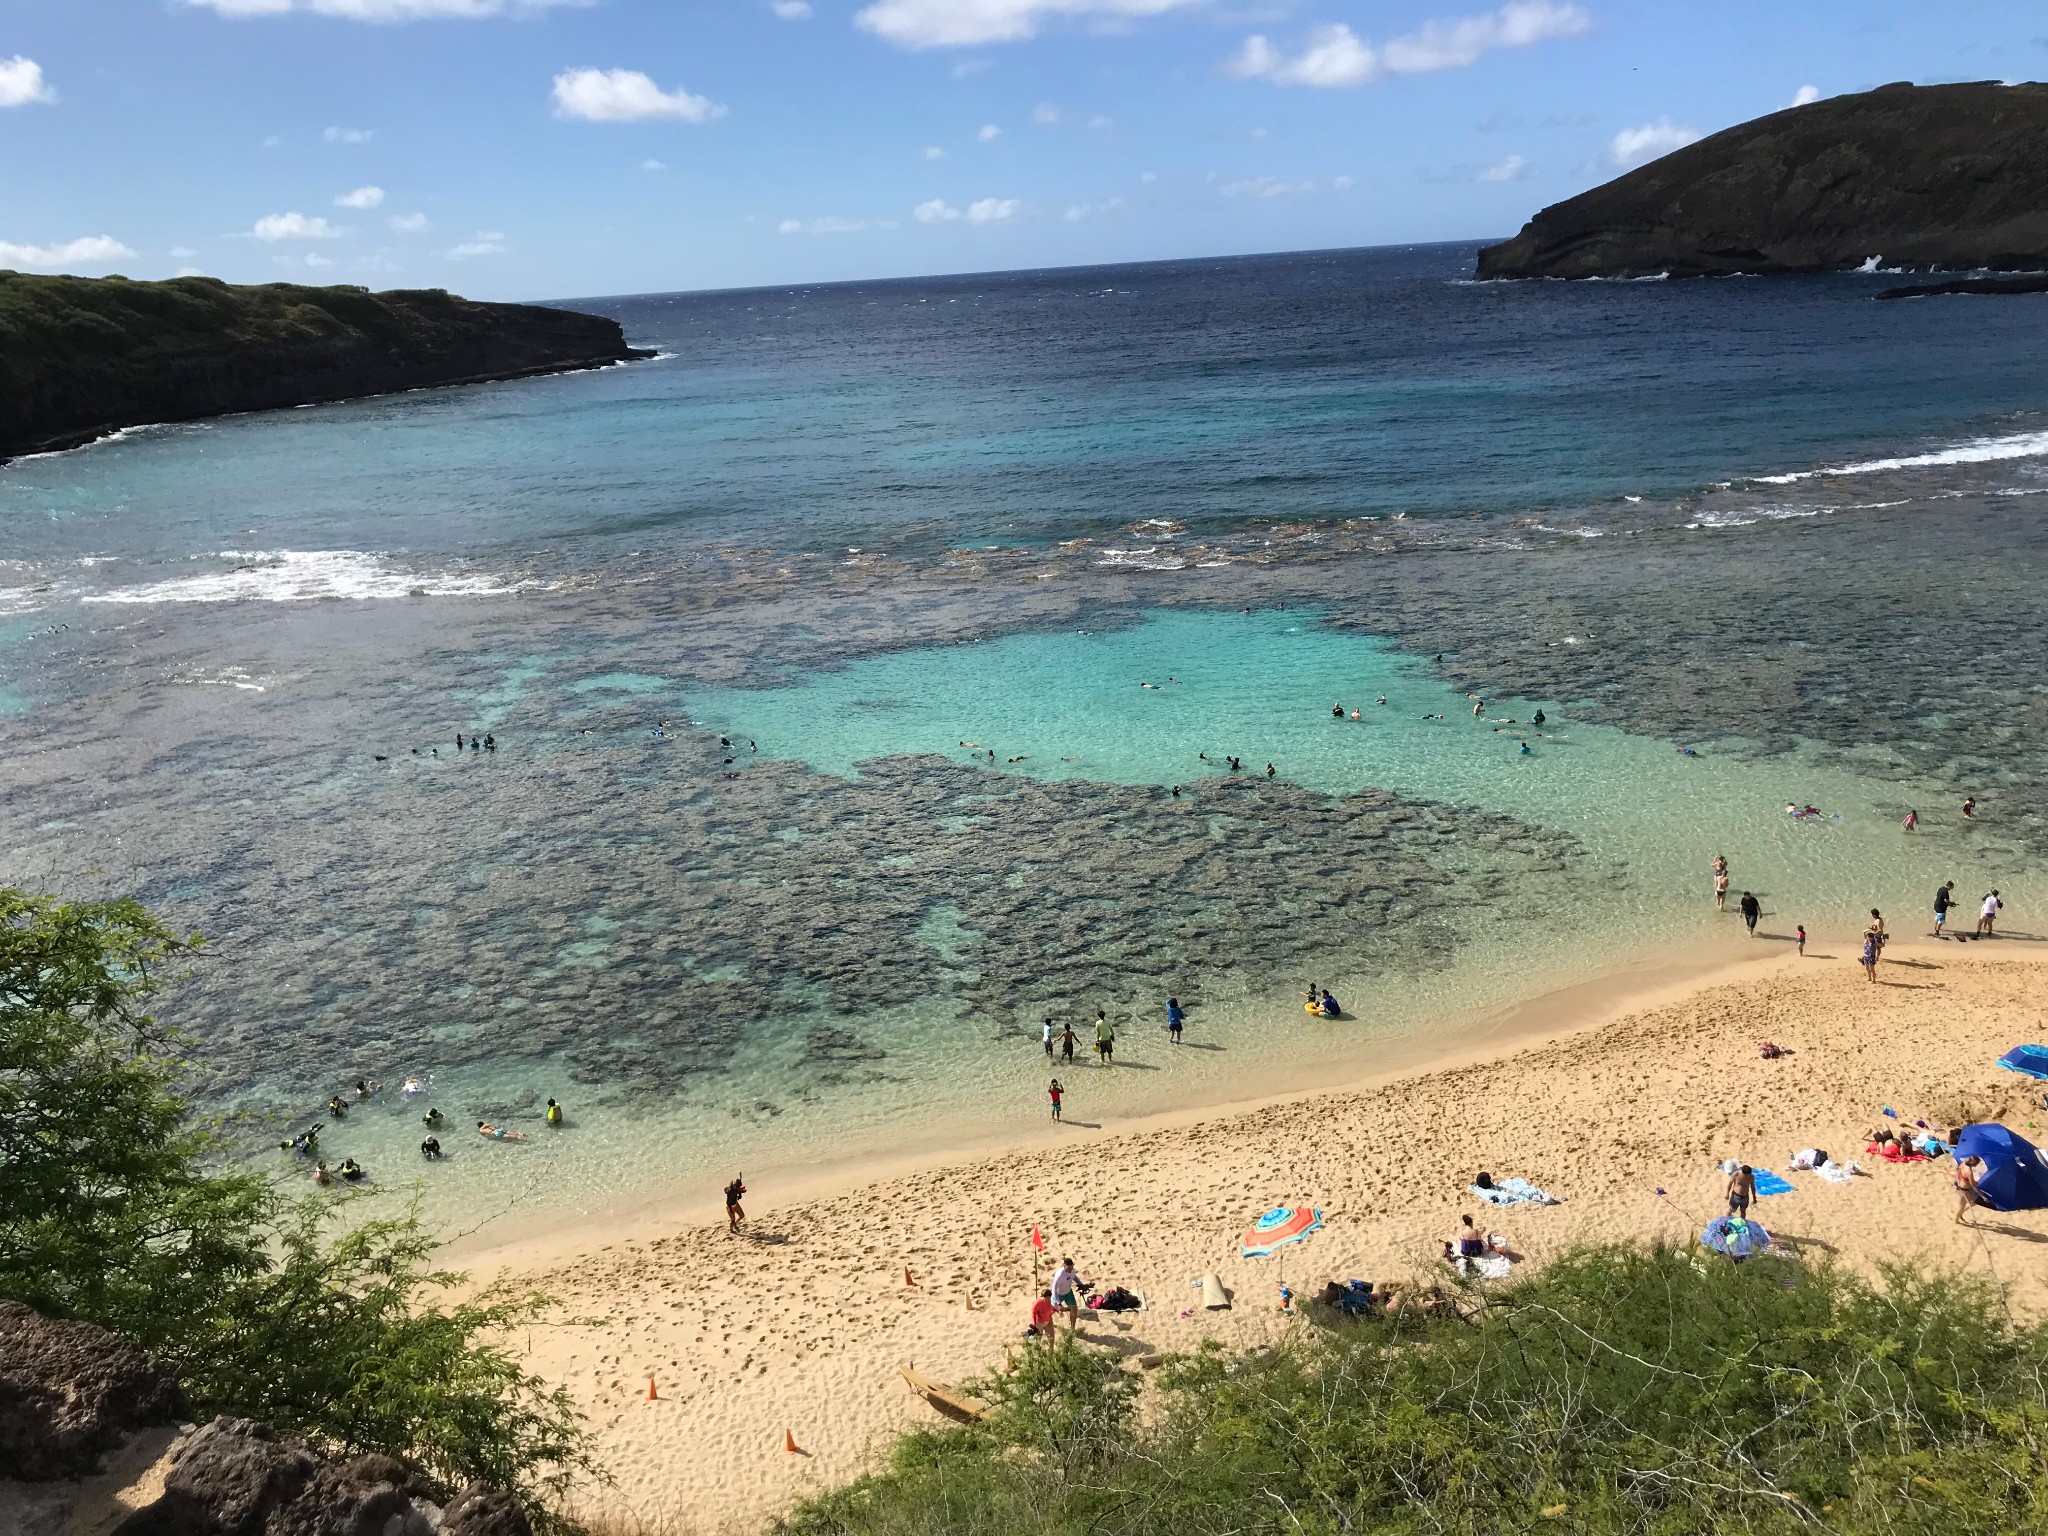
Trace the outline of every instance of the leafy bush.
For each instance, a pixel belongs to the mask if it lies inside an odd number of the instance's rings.
[[[1082,1345],[1016,1353],[1005,1371],[975,1387],[1000,1405],[982,1424],[907,1436],[887,1469],[799,1508],[781,1527],[790,1536],[1124,1536],[1221,1533],[1834,1532],[1968,1536],[2048,1531],[2048,1334],[2011,1323],[1995,1288],[1971,1279],[1888,1270],[1874,1283],[1836,1268],[1762,1259],[1738,1267],[1685,1250],[1584,1250],[1493,1296],[1468,1319],[1363,1323],[1331,1336],[1298,1333],[1277,1349],[1236,1356],[1211,1347],[1165,1367],[1156,1408],[1137,1422],[1103,1380],[1123,1374],[1112,1358]]]
[[[379,1450],[416,1465],[452,1487],[479,1478],[541,1503],[558,1496],[574,1473],[592,1471],[584,1431],[565,1394],[528,1375],[495,1341],[545,1307],[545,1297],[497,1294],[436,1305],[463,1277],[429,1268],[435,1243],[411,1213],[354,1222],[354,1199],[290,1199],[270,1181],[232,1166],[221,1143],[192,1119],[175,1038],[144,1010],[166,973],[199,950],[197,937],[173,934],[136,902],[69,904],[0,889],[0,1293],[51,1315],[84,1318],[138,1340],[178,1377],[200,1409],[250,1417],[348,1454]]]

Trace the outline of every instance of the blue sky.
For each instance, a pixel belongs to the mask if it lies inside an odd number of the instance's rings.
[[[573,296],[1501,236],[1536,210],[1685,140],[1794,102],[1894,81],[2040,77],[2048,67],[2048,20],[2037,5],[1619,0],[925,0],[7,0],[0,7],[0,267],[159,277],[190,269],[227,278],[445,287],[487,298]]]

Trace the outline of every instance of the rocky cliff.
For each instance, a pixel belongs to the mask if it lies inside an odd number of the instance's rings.
[[[591,367],[645,355],[627,347],[618,323],[602,317],[536,306],[476,303],[435,290],[385,292],[279,284],[237,287],[203,276],[156,282],[27,275],[0,270],[0,461],[13,454],[75,445],[122,426],[292,406],[417,388]]]
[[[1514,238],[1478,253],[1479,278],[1676,276],[1829,271],[1855,268],[1876,255],[1887,266],[1929,269],[2048,268],[2048,85],[1986,82],[1922,87],[1900,84],[1787,109],[1721,132],[1539,213]]]
[[[0,1301],[0,1532],[8,1536],[532,1536],[531,1524],[516,1498],[477,1484],[441,1502],[440,1491],[388,1456],[337,1459],[245,1419],[216,1418],[198,1428],[179,1424],[187,1409],[182,1391],[136,1346],[91,1324],[47,1319],[16,1303]]]

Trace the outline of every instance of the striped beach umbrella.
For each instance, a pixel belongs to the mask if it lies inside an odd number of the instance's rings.
[[[1242,1254],[1247,1257],[1266,1257],[1285,1245],[1302,1239],[1322,1226],[1322,1212],[1315,1208],[1278,1206],[1260,1215],[1241,1239]]]

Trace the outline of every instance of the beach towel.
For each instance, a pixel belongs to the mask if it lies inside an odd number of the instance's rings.
[[[1819,1167],[1815,1170],[1823,1180],[1833,1183],[1848,1183],[1861,1172],[1859,1165],[1852,1161],[1847,1163],[1830,1162]]]
[[[1507,1279],[1511,1273],[1511,1261],[1505,1255],[1488,1254],[1477,1257],[1458,1257],[1451,1261],[1461,1275],[1490,1280]]]
[[[1498,1182],[1491,1189],[1475,1185],[1468,1186],[1468,1192],[1496,1206],[1509,1206],[1522,1203],[1554,1205],[1562,1202],[1522,1177],[1512,1177]]]
[[[1753,1168],[1752,1172],[1756,1193],[1759,1197],[1793,1192],[1798,1187],[1774,1172],[1761,1168]]]

